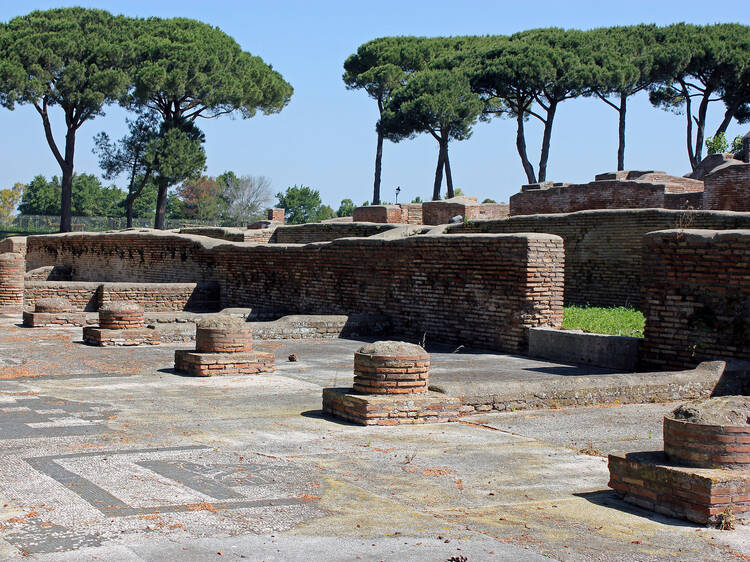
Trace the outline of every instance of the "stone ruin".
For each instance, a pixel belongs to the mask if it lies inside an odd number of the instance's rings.
[[[726,396],[705,399],[684,404],[665,417],[663,424],[664,451],[620,454],[609,455],[610,485],[625,501],[656,512],[702,524],[726,525],[730,519],[744,519],[750,516],[750,443],[750,396]]]
[[[23,311],[23,325],[29,327],[67,326],[76,327],[82,327],[87,325],[87,316],[85,312],[81,311],[76,311],[71,303],[68,299],[61,297],[49,297],[37,300],[35,306],[34,311]]]
[[[442,394],[428,391],[430,356],[420,345],[396,341],[378,341],[361,347],[354,355],[354,378],[352,388],[327,388],[323,390],[323,411],[339,418],[362,425],[399,425],[458,421],[460,401]]]
[[[145,321],[143,308],[135,303],[123,301],[113,301],[100,306],[98,314],[99,320],[99,326],[84,326],[83,331],[83,341],[88,344],[101,347],[110,346],[158,345],[160,341],[159,335],[154,329],[145,327]]]
[[[529,353],[529,334],[538,328],[560,329],[564,302],[640,306],[647,318],[645,337],[632,354],[642,368],[692,369],[701,361],[750,358],[750,196],[750,164],[723,159],[699,178],[675,178],[657,171],[604,173],[587,185],[551,184],[525,187],[508,209],[480,205],[472,197],[413,205],[364,207],[356,213],[363,222],[282,226],[283,210],[274,210],[258,229],[184,229],[180,232],[129,231],[117,233],[44,235],[0,242],[0,303],[3,311],[23,314],[26,326],[74,326],[86,323],[85,311],[98,312],[100,325],[84,327],[84,341],[95,346],[159,344],[159,331],[146,327],[145,314],[213,314],[195,328],[195,349],[175,351],[175,370],[197,376],[259,374],[274,370],[274,354],[254,351],[252,323],[216,312],[238,306],[278,311],[278,315],[337,314],[337,322],[304,333],[343,333],[347,319],[356,314],[373,314],[389,327],[386,337],[419,342],[426,333],[431,341],[517,354]],[[612,487],[639,506],[704,523],[715,522],[730,508],[737,515],[748,509],[747,484],[737,466],[743,464],[749,430],[740,422],[703,423],[677,413],[665,420],[665,452],[611,456]],[[354,377],[351,387],[323,389],[323,411],[362,425],[396,425],[455,421],[466,412],[496,407],[494,403],[476,405],[429,389],[429,356],[422,347],[400,341],[381,341],[361,347],[354,357]],[[705,385],[680,385],[681,398],[708,396],[719,375],[704,369]],[[556,208],[553,214],[516,215],[518,201],[545,201]],[[300,329],[288,323],[274,327],[286,335]],[[463,217],[459,224],[446,224],[455,216]],[[563,404],[581,404],[576,395]],[[435,223],[436,229],[414,228]],[[667,392],[650,396],[674,398]],[[685,201],[696,210],[684,211]]]
[[[175,350],[175,371],[195,376],[205,377],[221,375],[242,375],[266,373],[274,371],[274,357],[272,353],[253,351],[253,330],[243,319],[227,316],[217,316],[200,322],[196,325],[195,350]]]

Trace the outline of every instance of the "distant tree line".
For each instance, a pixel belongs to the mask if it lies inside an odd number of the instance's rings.
[[[384,37],[364,43],[345,62],[343,79],[348,88],[365,90],[377,103],[379,114],[374,177],[373,204],[379,203],[383,139],[398,142],[426,132],[439,144],[432,199],[440,199],[442,180],[445,174],[448,198],[455,195],[448,148],[450,141],[468,139],[477,120],[487,121],[496,116],[516,121],[515,145],[528,182],[546,181],[554,119],[562,101],[582,97],[596,97],[618,113],[617,170],[625,169],[627,103],[632,96],[646,90],[653,106],[685,116],[687,156],[693,170],[700,163],[707,136],[706,125],[709,105],[722,105],[723,119],[711,138],[723,136],[732,120],[742,123],[750,122],[750,27],[738,24],[694,25],[681,23],[667,26],[643,25],[602,28],[585,31],[554,28],[528,30],[508,36],[434,38],[412,37]],[[537,167],[533,165],[528,154],[525,126],[531,117],[544,126]]]
[[[97,148],[107,179],[127,177],[126,216],[133,217],[135,201],[150,189],[156,189],[155,228],[163,228],[170,187],[200,177],[205,168],[204,135],[196,125],[198,118],[212,118],[235,112],[247,119],[258,112],[276,113],[290,101],[293,87],[260,58],[243,51],[234,39],[209,24],[183,18],[154,18],[140,19],[114,15],[102,10],[75,7],[36,11],[0,24],[0,104],[11,110],[18,104],[32,105],[40,116],[47,143],[61,169],[59,184],[61,231],[70,231],[74,204],[74,180],[85,176],[75,176],[74,160],[77,132],[83,124],[102,114],[106,105],[119,104],[133,111],[137,118],[129,124],[129,135],[114,143],[104,133],[97,138]],[[52,124],[54,112],[65,118],[64,143],[56,139]]]
[[[270,182],[266,177],[238,176],[230,171],[215,177],[202,176],[184,181],[168,193],[165,206],[165,217],[172,219],[236,226],[246,225],[264,217],[264,211],[271,202]],[[128,225],[132,226],[132,218],[155,218],[159,186],[155,181],[146,181],[137,199],[129,200],[129,194],[115,186],[105,186],[97,176],[89,174],[74,174],[72,181],[72,214],[77,217],[129,217]],[[40,174],[27,184],[17,184],[11,189],[0,190],[0,218],[7,221],[17,204],[20,214],[59,216],[62,188],[60,178],[55,176],[50,181]]]

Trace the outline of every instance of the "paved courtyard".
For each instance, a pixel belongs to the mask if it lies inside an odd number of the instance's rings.
[[[362,343],[350,340],[259,342],[257,348],[277,354],[276,373],[251,377],[189,378],[172,372],[174,350],[189,345],[104,349],[82,345],[80,329],[23,329],[17,317],[5,316],[0,327],[0,559],[31,557],[47,560],[249,559],[254,560],[564,560],[749,559],[750,535],[746,529],[718,531],[659,516],[621,502],[608,487],[607,452],[661,449],[661,419],[675,404],[658,404],[480,414],[454,424],[389,427],[359,427],[321,415],[321,388],[347,386],[352,378],[352,354]],[[461,350],[432,349],[433,379],[448,384],[463,372],[469,380],[521,381],[585,374],[606,375],[606,371]],[[298,355],[298,362],[287,362],[290,352]]]

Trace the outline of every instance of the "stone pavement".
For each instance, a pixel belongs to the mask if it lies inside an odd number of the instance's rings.
[[[344,340],[259,342],[258,349],[276,353],[277,371],[268,375],[203,378],[182,377],[172,371],[173,352],[186,344],[122,349],[92,348],[80,343],[81,329],[22,329],[14,316],[0,321],[0,559],[30,557],[47,560],[208,560],[212,559],[289,560],[530,560],[546,558],[568,560],[673,560],[746,559],[750,554],[750,535],[744,527],[731,532],[707,529],[646,512],[623,503],[607,487],[606,452],[660,449],[661,418],[673,405],[659,404],[478,414],[455,424],[390,427],[358,427],[321,416],[321,387],[351,384],[353,352],[362,342]],[[520,382],[532,372],[534,379],[591,372],[574,366],[439,349],[433,352],[434,375],[496,364],[497,377]],[[298,363],[285,361],[290,352],[299,355]]]

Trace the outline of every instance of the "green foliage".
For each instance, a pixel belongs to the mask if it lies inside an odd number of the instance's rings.
[[[564,314],[562,328],[568,330],[581,330],[585,332],[636,337],[643,337],[643,332],[645,325],[645,318],[641,312],[635,309],[620,307],[606,308],[569,306],[564,308]]]
[[[12,188],[0,190],[0,221],[7,222],[10,218],[21,200],[25,185],[17,182]]]
[[[729,146],[725,134],[722,132],[718,132],[714,137],[710,137],[706,140],[705,145],[706,143],[707,152],[709,155],[718,153],[722,153],[726,152]]]
[[[134,44],[136,62],[133,78],[132,101],[159,112],[166,122],[180,119],[193,120],[198,117],[212,117],[237,111],[244,118],[252,117],[259,110],[265,114],[278,113],[289,101],[294,90],[283,78],[260,58],[243,51],[236,41],[219,29],[198,21],[182,18],[149,18],[135,22],[136,38]]]
[[[345,217],[352,216],[355,208],[355,205],[351,199],[347,198],[342,200],[338,209],[336,212],[336,216],[341,217]]]
[[[486,198],[480,203],[485,204],[492,204],[496,203],[496,201],[490,198]]]
[[[124,193],[115,187],[104,187],[96,176],[88,174],[81,174],[73,176],[73,189],[72,210],[74,216],[122,216],[123,212],[121,205]],[[43,175],[38,175],[25,187],[19,208],[20,214],[56,216],[60,214],[60,197],[61,187],[59,178],[55,175],[50,182]]]
[[[415,203],[422,203],[423,201],[421,197],[420,196],[417,196],[410,202]]]
[[[71,201],[76,131],[87,121],[102,113],[103,105],[120,100],[126,94],[130,80],[129,42],[132,38],[132,29],[127,18],[115,17],[104,11],[75,7],[32,12],[0,26],[0,103],[11,110],[18,104],[31,104],[40,115],[48,144],[62,171],[61,211],[61,231],[71,230]],[[54,138],[49,110],[58,105],[66,123],[65,145],[61,150]]]
[[[738,135],[732,140],[731,152],[736,153],[740,152],[742,150],[743,144],[743,137],[742,135]]]
[[[319,191],[303,185],[299,186],[295,185],[287,188],[284,193],[277,193],[277,202],[276,207],[285,208],[285,219],[288,224],[300,224],[314,222],[318,222],[329,218],[333,218],[335,214],[329,206],[323,205]]]

